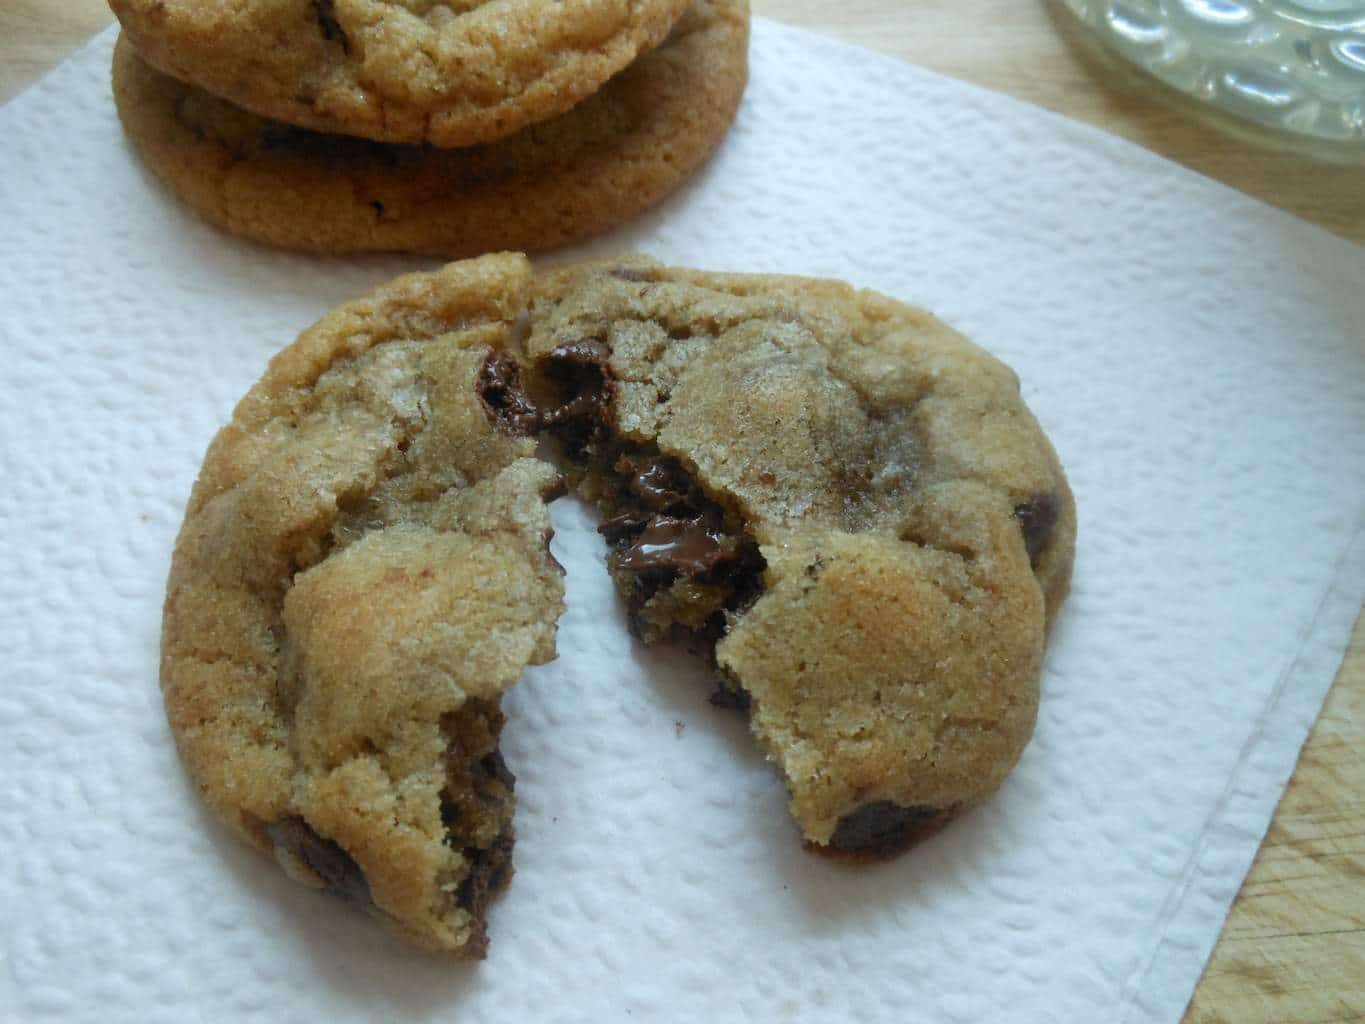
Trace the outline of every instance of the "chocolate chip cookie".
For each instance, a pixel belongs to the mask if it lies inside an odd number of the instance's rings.
[[[258,117],[151,68],[121,39],[115,51],[113,81],[118,110],[131,144],[156,174],[205,219],[241,237],[311,252],[408,251],[459,258],[502,249],[536,251],[572,243],[611,229],[665,198],[692,174],[720,142],[733,119],[747,79],[748,0],[694,0],[666,43],[613,78],[603,89],[563,115],[492,144],[457,150],[389,145],[307,131]]]
[[[362,905],[420,946],[464,956],[483,955],[487,905],[511,875],[513,775],[499,753],[500,697],[527,666],[553,658],[556,620],[562,609],[562,571],[547,550],[550,528],[546,499],[560,484],[556,470],[536,457],[516,360],[509,349],[531,286],[530,266],[519,256],[493,256],[398,280],[328,315],[275,358],[209,448],[175,550],[164,611],[161,677],[168,717],[183,759],[208,804],[246,840],[274,857],[292,877]]]
[[[686,0],[356,0],[111,0],[111,6],[136,50],[159,70],[265,117],[316,130],[384,141],[454,147],[490,142],[568,111],[662,40],[691,3]]]
[[[787,781],[793,815],[811,846],[852,855],[889,855],[997,789],[1021,754],[1034,728],[1045,635],[1068,589],[1075,538],[1075,506],[1056,456],[1022,399],[1014,372],[925,312],[839,282],[705,273],[627,261],[613,266],[571,267],[537,277],[527,348],[540,389],[539,425],[557,436],[581,475],[580,489],[602,507],[610,570],[643,640],[685,639],[709,654],[720,680],[716,702],[747,709],[752,731]]]
[[[747,711],[753,733],[786,779],[794,818],[813,848],[854,857],[890,855],[998,789],[1034,728],[1044,639],[1069,588],[1076,514],[1064,475],[1008,368],[925,312],[836,281],[702,273],[633,259],[532,273],[524,257],[500,254],[405,278],[327,316],[277,357],[209,449],[176,546],[164,615],[162,681],[169,718],[183,757],[208,802],[249,842],[273,854],[291,875],[370,909],[423,947],[481,956],[488,901],[509,879],[514,779],[499,753],[500,697],[528,665],[550,659],[563,592],[545,502],[560,476],[535,456],[536,436],[556,440],[579,491],[602,508],[609,569],[644,642],[685,641],[709,658],[719,680],[713,702]]]

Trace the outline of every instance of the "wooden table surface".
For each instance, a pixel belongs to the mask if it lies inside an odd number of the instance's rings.
[[[1365,620],[1360,617],[1350,651],[1187,1013],[1186,1024],[1365,1021],[1365,698]],[[1068,22],[1037,0],[753,0],[755,12],[868,46],[934,70],[1007,93],[1110,131],[1357,242],[1365,244],[1365,167],[1327,167],[1212,132],[1161,101],[1158,89],[1132,76],[1116,76],[1078,41]],[[103,0],[4,0],[0,10],[0,102],[8,98],[111,21]]]

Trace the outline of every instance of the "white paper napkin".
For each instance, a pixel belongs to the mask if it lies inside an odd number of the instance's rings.
[[[1336,669],[1365,585],[1365,252],[1093,129],[844,45],[759,21],[751,87],[732,135],[692,188],[593,251],[643,250],[672,263],[840,276],[928,307],[1012,364],[1071,476],[1082,521],[1075,587],[1050,646],[1038,734],[1000,796],[907,856],[885,866],[846,868],[802,852],[777,779],[752,746],[741,717],[709,707],[703,670],[641,649],[626,636],[588,515],[570,499],[556,505],[556,552],[571,574],[557,662],[529,673],[508,699],[507,759],[519,777],[517,879],[493,912],[491,956],[479,966],[452,964],[408,952],[363,916],[293,883],[230,837],[201,806],[177,763],[156,684],[160,604],[172,540],[206,443],[274,351],[327,309],[419,261],[308,259],[243,244],[197,221],[140,169],[123,144],[107,86],[109,34],[0,112],[0,472],[0,660],[0,1019],[32,1021],[594,1021],[614,1020],[1177,1021]]]

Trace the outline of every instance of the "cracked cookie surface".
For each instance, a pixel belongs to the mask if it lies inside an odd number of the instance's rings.
[[[547,498],[561,484],[554,469],[537,458],[517,411],[521,386],[507,350],[532,283],[529,265],[522,257],[494,256],[402,278],[331,313],[276,356],[208,449],[174,553],[164,612],[161,677],[168,717],[183,759],[206,800],[243,838],[276,858],[291,876],[364,906],[420,946],[465,956],[483,955],[487,904],[510,878],[514,778],[499,753],[500,697],[526,667],[553,658],[555,625],[563,604],[562,571],[550,555]]]
[[[114,51],[114,95],[128,139],[147,165],[201,216],[227,231],[264,243],[313,252],[412,251],[457,258],[505,249],[538,251],[575,242],[609,230],[662,200],[695,172],[728,131],[747,81],[748,0],[695,0],[664,44],[619,74],[600,91],[561,116],[491,144],[458,150],[389,145],[308,131],[258,117],[151,68],[122,37]]]
[[[585,473],[580,489],[603,508],[611,569],[637,632],[646,642],[681,636],[708,649],[721,680],[715,702],[747,709],[752,730],[788,783],[793,817],[814,847],[856,855],[889,855],[998,789],[1033,732],[1045,635],[1068,589],[1076,533],[1074,503],[1056,456],[1021,398],[1013,371],[924,312],[839,282],[706,273],[627,262],[554,271],[538,277],[527,350],[548,394],[542,421]]]
[[[398,143],[431,143],[445,148],[487,143],[568,111],[661,41],[690,4],[687,0],[362,0],[111,0],[111,7],[140,54],[158,69],[265,117],[314,130]]]

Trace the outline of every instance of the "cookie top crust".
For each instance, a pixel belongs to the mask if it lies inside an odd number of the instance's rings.
[[[292,876],[363,904],[419,946],[466,956],[483,954],[486,900],[510,875],[512,778],[498,754],[499,696],[529,665],[550,660],[563,596],[562,572],[549,553],[548,497],[561,484],[554,469],[538,459],[518,417],[519,380],[508,348],[530,288],[531,270],[523,257],[496,256],[401,278],[329,314],[276,356],[208,450],[175,548],[163,619],[161,678],[168,718],[182,757],[204,798],[246,841],[275,856]]]
[[[454,147],[490,142],[569,110],[662,40],[689,5],[689,0],[358,0],[111,0],[111,6],[137,51],[158,69],[258,114],[301,127],[383,141]]]
[[[537,277],[527,350],[538,372],[562,383],[550,417],[580,461],[599,466],[589,485],[610,516],[602,529],[617,545],[612,572],[648,582],[644,611],[696,629],[678,607],[724,613],[713,655],[732,697],[749,708],[751,728],[788,782],[793,815],[810,843],[881,852],[995,791],[1026,745],[1035,721],[1044,637],[1068,589],[1075,539],[1075,505],[1054,451],[1022,400],[1014,372],[926,312],[837,281],[683,271],[642,261],[562,269]]]
[[[459,258],[505,249],[537,251],[572,243],[609,230],[667,197],[697,169],[725,136],[747,83],[748,0],[695,0],[664,44],[618,75],[599,92],[561,116],[489,145],[456,150],[386,145],[302,130],[256,116],[149,67],[123,37],[115,48],[113,90],[128,139],[141,157],[187,204],[212,223],[242,237],[287,248],[332,254],[366,251],[409,251]]]

